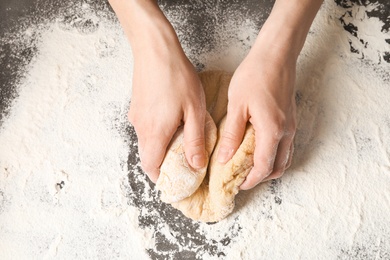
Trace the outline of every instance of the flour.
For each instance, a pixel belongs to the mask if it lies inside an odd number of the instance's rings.
[[[22,77],[14,81],[15,94],[8,99],[9,109],[3,118],[0,129],[0,259],[50,258],[73,259],[79,258],[170,259],[336,259],[390,259],[390,224],[388,218],[390,206],[390,116],[388,112],[390,72],[390,64],[378,56],[388,49],[389,33],[381,30],[383,24],[380,20],[364,16],[365,22],[359,24],[359,38],[368,42],[367,48],[361,47],[365,57],[350,50],[350,34],[344,30],[340,18],[346,11],[331,1],[327,1],[316,18],[299,61],[297,75],[298,130],[296,135],[293,165],[281,179],[265,183],[250,191],[240,192],[236,199],[237,205],[233,214],[221,222],[209,225],[190,221],[169,206],[159,201],[157,193],[140,169],[135,132],[128,124],[126,115],[131,94],[132,62],[131,51],[119,25],[108,12],[96,13],[90,5],[71,7],[53,19],[22,27],[16,32],[5,36],[1,41],[13,45],[12,54],[29,48],[32,54],[20,67]],[[191,21],[190,6],[170,7],[167,3],[164,9],[176,28],[186,52],[198,69],[221,69],[232,71],[246,54],[254,40],[262,20],[243,8],[235,5],[208,7],[204,10],[208,18],[214,16],[204,27],[210,41],[200,40],[194,44],[197,30],[189,30],[187,35],[184,20]]]
[[[1,235],[0,252],[1,258],[51,258],[110,257],[118,254],[128,258],[135,255],[143,256],[142,241],[136,227],[136,210],[128,206],[122,190],[128,185],[126,167],[122,164],[127,160],[128,152],[127,146],[121,136],[120,127],[126,120],[125,114],[130,96],[132,66],[130,62],[131,53],[119,27],[101,23],[100,28],[90,34],[81,33],[75,28],[66,28],[60,23],[54,22],[45,26],[37,45],[38,53],[26,70],[25,78],[18,88],[18,98],[13,102],[9,117],[2,125],[0,137],[0,178],[1,204],[0,231]],[[37,33],[37,28],[31,27],[21,33],[28,36]]]

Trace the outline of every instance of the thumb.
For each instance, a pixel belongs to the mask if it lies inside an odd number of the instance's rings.
[[[233,114],[228,111],[224,128],[221,136],[220,142],[220,146],[217,157],[218,162],[224,164],[228,162],[233,156],[241,144],[246,127],[246,119],[241,115],[237,113]]]
[[[205,115],[202,116],[195,113],[191,113],[185,121],[184,128],[184,149],[186,158],[189,163],[193,168],[198,169],[205,167],[206,163],[205,138]]]

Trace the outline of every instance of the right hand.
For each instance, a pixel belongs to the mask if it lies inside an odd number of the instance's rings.
[[[135,59],[133,81],[133,89],[129,115],[129,120],[135,128],[138,138],[139,151],[142,167],[152,181],[156,182],[159,175],[159,168],[166,153],[167,147],[178,127],[184,123],[184,148],[187,161],[194,168],[203,168],[206,162],[204,130],[206,108],[203,88],[194,68],[180,47],[165,46],[157,51],[147,49]]]

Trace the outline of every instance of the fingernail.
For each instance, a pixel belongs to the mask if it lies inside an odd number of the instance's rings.
[[[229,149],[225,147],[221,147],[219,150],[218,155],[218,162],[221,163],[225,164],[228,161],[232,155],[234,151],[234,149]]]
[[[192,158],[192,166],[195,168],[200,169],[198,168],[203,168],[205,165],[205,156],[203,156],[199,154],[198,155],[194,155]]]
[[[248,186],[246,182],[244,180],[244,183],[240,185],[239,189],[242,190],[247,190],[248,189],[247,186]]]

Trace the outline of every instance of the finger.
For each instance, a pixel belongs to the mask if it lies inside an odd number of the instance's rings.
[[[294,140],[291,144],[290,149],[288,162],[287,163],[285,169],[287,169],[291,166],[294,152]]]
[[[284,173],[287,167],[286,167],[291,156],[290,156],[292,151],[291,150],[293,139],[292,141],[291,137],[285,136],[281,141],[278,147],[278,149],[272,173],[267,177],[263,180],[263,182],[274,179],[280,178]]]
[[[251,189],[272,173],[279,144],[280,140],[279,134],[272,133],[268,134],[262,134],[258,129],[254,124],[256,136],[256,143],[254,155],[254,166],[246,178],[246,179],[240,187],[240,189],[245,190]]]
[[[220,147],[218,151],[218,155],[217,159],[219,163],[225,164],[230,160],[235,153],[239,147],[242,141],[244,134],[246,128],[247,118],[234,111],[228,111],[224,128],[222,134],[220,143]]]
[[[184,129],[184,149],[186,158],[189,163],[193,168],[198,169],[205,167],[206,163],[205,138],[205,113],[199,114],[201,113],[191,112],[185,120]]]
[[[164,134],[160,134],[164,132],[162,131],[156,134],[152,134],[145,136],[141,136],[139,139],[139,150],[141,162],[141,166],[144,171],[148,176],[152,182],[156,183],[159,175],[160,171],[159,169],[165,156],[167,147],[175,131],[171,131]]]

